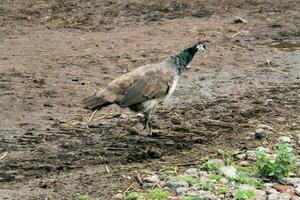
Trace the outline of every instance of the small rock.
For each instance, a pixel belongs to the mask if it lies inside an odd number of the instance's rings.
[[[246,160],[242,160],[244,161],[240,161],[238,164],[242,166],[249,166],[250,164],[250,162]]]
[[[272,131],[274,131],[274,129],[270,126],[264,124],[261,124],[257,125],[258,130],[260,128]]]
[[[267,194],[278,194],[279,193],[276,189],[269,187],[271,188],[268,188],[265,190]]]
[[[296,187],[299,185],[300,185],[300,178],[295,177],[293,178],[285,178],[281,179],[281,183],[289,185],[292,185]]]
[[[202,170],[198,171],[199,176],[200,176],[203,177],[201,176],[207,177],[208,175],[209,174],[205,171],[200,171]]]
[[[293,189],[293,187],[289,185],[274,185],[273,188],[275,188],[278,192],[283,193],[288,193],[292,191]]]
[[[292,123],[290,129],[293,130],[298,130],[299,128],[297,123]]]
[[[241,184],[240,186],[239,184],[239,189],[244,190],[248,190],[255,191],[256,189],[256,188],[250,185],[245,184]]]
[[[179,195],[185,195],[188,190],[188,188],[184,187],[178,187],[180,188],[176,188],[176,194]]]
[[[280,194],[272,194],[268,195],[268,200],[290,200],[291,198],[292,197],[288,194],[282,194],[278,193]]]
[[[183,181],[170,181],[166,182],[165,186],[169,188],[173,189],[181,187],[188,187],[189,185],[187,182]]]
[[[246,157],[246,154],[242,153],[244,154],[240,154],[236,155],[236,158],[240,160],[242,160],[246,159],[247,155]]]
[[[210,165],[216,165],[222,167],[220,166],[225,166],[224,162],[220,159],[211,159],[207,161],[207,164]]]
[[[265,200],[266,198],[266,192],[262,190],[256,190],[255,194],[256,192],[255,199],[258,200]]]
[[[256,153],[256,151],[250,150],[249,149],[246,153],[246,156],[248,160],[252,160],[253,161],[257,160]]]
[[[216,200],[217,198],[218,197],[209,191],[201,190],[198,192],[197,199],[200,200]]]
[[[266,138],[267,133],[266,132],[264,129],[260,128],[258,128],[257,130],[256,128],[255,135],[256,140],[257,139],[261,139]]]
[[[187,175],[198,177],[198,169],[196,168],[190,168],[186,170],[185,173]]]
[[[119,199],[123,199],[123,197],[122,193],[119,193],[115,195],[114,194],[113,199],[118,200]]]
[[[227,184],[229,182],[226,178],[222,178],[218,181],[222,184]]]
[[[294,190],[297,195],[300,196],[300,185],[298,185]]]
[[[234,23],[247,23],[248,21],[238,16],[237,15],[234,19]]]
[[[235,177],[237,172],[236,168],[232,166],[225,166],[221,167],[218,171],[218,173],[227,177]]]
[[[148,182],[142,184],[142,188],[146,189],[151,188],[157,184],[153,183],[146,183]]]
[[[282,136],[278,138],[278,143],[282,144],[289,143],[291,142],[291,138],[287,136]]]
[[[159,177],[157,175],[153,174],[154,175],[150,175],[148,176],[143,179],[145,182],[151,183],[155,183],[159,182]]]

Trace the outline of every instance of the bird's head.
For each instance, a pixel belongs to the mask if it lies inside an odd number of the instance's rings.
[[[209,50],[206,44],[202,42],[198,42],[196,45],[196,47],[198,50],[199,51],[209,51]]]

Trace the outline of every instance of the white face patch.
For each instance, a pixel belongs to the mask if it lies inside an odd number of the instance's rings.
[[[199,44],[195,47],[199,50],[208,50],[206,46],[207,45],[201,44]]]

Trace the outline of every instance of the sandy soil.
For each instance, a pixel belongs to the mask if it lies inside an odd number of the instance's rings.
[[[264,145],[271,146],[277,137],[277,133],[286,129],[291,123],[300,121],[300,52],[287,46],[286,49],[268,47],[271,42],[292,42],[299,45],[300,29],[300,1],[247,1],[243,2],[230,0],[216,1],[140,1],[113,1],[47,0],[39,1],[5,0],[0,2],[0,155],[6,155],[0,159],[0,199],[76,199],[77,194],[87,194],[92,199],[109,199],[119,191],[123,191],[135,182],[134,177],[143,170],[158,170],[167,165],[174,164],[181,166],[198,163],[204,155],[215,156],[219,149],[238,149],[243,150]],[[80,102],[88,94],[104,86],[116,77],[141,65],[161,61],[166,57],[196,42],[199,38],[206,41],[210,49],[209,53],[197,54],[191,64],[191,69],[183,75],[173,97],[153,114],[154,125],[156,130],[154,136],[141,136],[135,113],[112,106],[94,114],[82,108]],[[270,135],[265,143],[252,139],[249,135],[255,128],[257,124],[268,124],[276,130]],[[234,16],[240,16],[247,20],[246,24],[233,22]],[[109,177],[106,168],[112,173]],[[133,177],[130,181],[127,176]]]

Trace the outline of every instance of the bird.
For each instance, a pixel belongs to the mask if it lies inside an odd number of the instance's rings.
[[[172,95],[178,83],[179,78],[183,72],[187,70],[189,64],[192,60],[197,51],[208,51],[207,45],[203,42],[199,41],[192,46],[166,58],[166,59],[159,63],[143,65],[129,72],[118,77],[112,81],[103,89],[99,90],[92,95],[82,100],[83,108],[91,110],[99,110],[102,108],[112,104],[116,104],[122,108],[128,108],[132,111],[142,114],[144,118],[143,122],[144,130],[148,129],[148,134],[152,135],[152,129],[150,125],[150,113],[160,104],[161,104]]]

